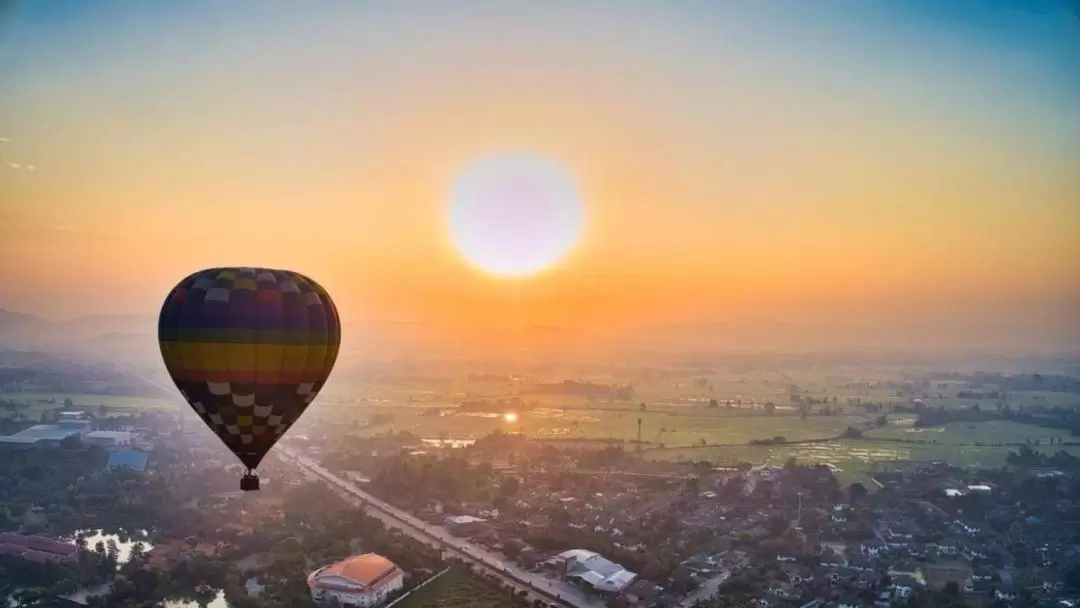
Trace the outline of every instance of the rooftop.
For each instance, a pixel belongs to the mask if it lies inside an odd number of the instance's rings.
[[[486,520],[478,517],[467,515],[461,515],[457,516],[449,516],[445,517],[444,521],[449,524],[454,525],[460,525],[464,524],[485,522]]]
[[[108,431],[98,430],[86,434],[86,438],[91,439],[111,439],[117,441],[125,441],[130,442],[132,437],[132,433],[125,431]]]
[[[58,541],[39,536],[30,536],[6,533],[0,533],[0,554],[19,556],[32,561],[49,561],[55,559],[70,558],[78,552],[78,546],[72,543]]]
[[[384,557],[376,554],[369,553],[350,557],[329,566],[320,569],[311,574],[307,580],[310,587],[336,587],[343,584],[364,589],[376,586],[387,580],[394,574],[400,571],[394,563]]]
[[[17,444],[31,444],[36,443],[40,440],[36,437],[28,437],[16,435],[9,436],[0,436],[0,443]]]
[[[567,576],[581,578],[597,589],[605,591],[619,591],[627,587],[636,578],[636,574],[627,570],[620,565],[610,561],[594,552],[581,549],[573,549],[564,552],[558,556],[567,561]]]
[[[66,438],[80,433],[80,427],[72,427],[47,424],[40,424],[28,428],[15,434],[14,437],[23,437],[49,441],[60,441]]]

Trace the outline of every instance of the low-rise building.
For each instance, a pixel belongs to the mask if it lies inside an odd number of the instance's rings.
[[[9,555],[36,562],[64,562],[69,563],[77,561],[79,547],[73,543],[58,541],[39,536],[30,536],[6,533],[0,533],[0,555]]]
[[[594,552],[582,549],[575,549],[564,552],[557,557],[563,561],[564,577],[579,581],[602,593],[619,593],[630,585],[636,579],[636,574],[627,570],[620,565],[612,562]]]
[[[350,557],[331,565],[318,569],[309,575],[307,581],[313,600],[322,605],[334,604],[346,607],[366,608],[379,605],[388,599],[390,595],[401,589],[404,583],[405,573],[392,562],[379,555],[369,553]]]
[[[2,437],[2,443],[11,446],[54,446],[71,437],[83,438],[90,430],[90,420],[62,420],[55,424],[41,424],[32,426],[12,435]]]
[[[86,444],[95,445],[110,450],[127,448],[131,445],[133,437],[131,432],[123,431],[105,431],[99,430],[86,433],[82,439]]]

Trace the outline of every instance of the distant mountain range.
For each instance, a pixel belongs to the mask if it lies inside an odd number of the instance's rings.
[[[61,322],[54,322],[35,315],[0,309],[0,350],[23,350],[88,352],[135,361],[142,357],[158,357],[157,318],[149,315],[92,315]],[[448,332],[424,323],[385,322],[379,323],[349,323],[343,337],[343,359],[357,355],[364,358],[396,357],[420,353],[459,352],[465,336]],[[518,338],[526,338],[535,346],[547,343],[557,343],[576,337],[577,331],[567,328],[543,326],[534,326],[522,329]]]
[[[150,316],[136,315],[97,315],[82,317],[62,322],[53,322],[34,315],[0,309],[0,348],[41,348],[104,347],[123,346],[133,343],[143,343],[153,339],[156,329],[156,319]]]

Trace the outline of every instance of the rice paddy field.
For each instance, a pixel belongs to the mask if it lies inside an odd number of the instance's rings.
[[[426,439],[477,439],[494,431],[519,432],[540,440],[636,440],[639,417],[646,458],[661,460],[706,460],[717,463],[782,463],[789,458],[830,464],[841,477],[862,474],[874,461],[943,459],[959,465],[999,466],[1015,446],[1030,443],[1042,450],[1077,450],[1077,446],[1058,445],[1058,440],[1071,441],[1063,431],[1002,420],[915,428],[913,415],[890,414],[887,426],[867,431],[861,440],[825,440],[839,436],[850,426],[860,427],[872,418],[848,404],[848,399],[878,402],[905,401],[886,385],[919,370],[869,366],[770,370],[752,369],[689,370],[681,374],[643,373],[577,375],[576,369],[556,369],[537,381],[553,382],[559,377],[604,384],[634,385],[632,400],[588,399],[582,396],[518,392],[518,379],[507,376],[490,381],[470,380],[465,373],[448,374],[445,378],[404,377],[379,383],[363,382],[362,377],[345,375],[327,387],[304,417],[316,423],[354,421],[364,424],[361,434],[407,431]],[[30,420],[70,399],[75,407],[97,411],[104,404],[112,414],[151,409],[184,408],[179,399],[52,393],[1,393],[0,398],[30,404],[19,411]],[[928,407],[967,408],[978,402],[986,412],[997,406],[992,400],[957,399],[955,394],[967,387],[957,382],[934,383],[922,399]],[[1007,402],[1010,406],[1080,407],[1080,395],[1027,391],[1008,393]],[[828,399],[839,415],[800,418],[790,406],[789,392],[793,384],[803,396]],[[490,413],[449,411],[466,399],[505,399],[516,395],[531,406]],[[765,446],[747,443],[778,436],[802,444]],[[764,416],[763,403],[776,403],[775,416]],[[710,398],[721,402],[720,408],[707,407]],[[741,403],[727,408],[726,401]],[[0,409],[0,417],[12,414]]]
[[[914,417],[890,417],[890,423],[886,426],[867,432],[864,437],[933,444],[984,446],[1014,444],[1030,442],[1044,444],[1055,443],[1060,439],[1069,440],[1068,433],[1059,429],[1053,429],[1040,426],[1000,420],[971,423],[953,423],[940,426],[920,428],[913,426]]]
[[[356,415],[369,418],[379,415],[393,417],[387,423],[366,428],[362,433],[368,435],[394,431],[405,431],[427,438],[476,439],[499,429],[508,432],[520,432],[537,439],[608,439],[632,441],[637,439],[637,419],[642,419],[641,439],[654,445],[662,444],[669,447],[708,444],[744,444],[751,440],[783,436],[789,441],[834,437],[841,434],[848,426],[865,420],[856,416],[815,416],[802,420],[796,415],[765,416],[758,413],[741,413],[737,410],[697,409],[680,412],[622,411],[599,409],[563,409],[544,407],[508,414],[458,412],[440,416],[424,415],[424,408],[355,407]]]
[[[660,460],[687,461],[706,460],[721,465],[741,462],[782,464],[789,458],[793,457],[805,462],[815,462],[841,468],[848,464],[863,468],[876,462],[900,460],[946,460],[958,466],[995,467],[1004,463],[1009,452],[1017,449],[1001,446],[913,445],[854,440],[846,440],[788,446],[729,446],[692,449],[661,450],[646,452],[648,458]],[[1044,448],[1051,451],[1063,450],[1080,455],[1080,446],[1068,445],[1056,446]]]
[[[468,398],[501,399],[517,394],[525,401],[537,401],[548,407],[589,407],[595,409],[623,409],[645,402],[652,410],[674,410],[703,407],[711,399],[741,401],[746,409],[771,401],[778,406],[789,405],[789,389],[794,385],[802,396],[829,400],[832,407],[849,410],[848,400],[881,403],[907,401],[909,397],[899,395],[888,383],[902,382],[906,375],[931,370],[912,367],[870,365],[815,367],[777,370],[745,369],[735,367],[716,370],[686,370],[682,373],[649,373],[636,370],[621,374],[580,374],[573,368],[551,370],[542,376],[530,375],[520,382],[509,377],[486,382],[470,380],[460,371],[456,376],[412,378],[404,377],[379,383],[366,382],[356,377],[332,377],[321,400],[326,403],[363,402],[373,405],[430,405],[453,406]],[[528,390],[530,382],[555,382],[562,379],[571,379],[599,384],[633,385],[633,397],[625,402],[605,398],[587,399],[583,396],[535,393]],[[978,403],[985,408],[995,408],[996,399],[958,399],[956,393],[967,388],[963,382],[936,382],[918,395],[928,407],[966,408]],[[1011,406],[1080,407],[1080,395],[1054,392],[1025,391],[1010,393],[1006,400]]]
[[[509,598],[506,592],[497,589],[483,581],[457,570],[451,570],[426,586],[413,592],[395,605],[401,608],[502,608],[525,605],[525,601]]]
[[[1035,426],[1002,421],[992,421],[973,424],[953,424],[940,427],[931,427],[914,432],[912,428],[887,427],[869,432],[863,440],[839,440],[793,445],[765,446],[730,446],[653,450],[646,452],[646,457],[655,460],[678,461],[708,461],[721,466],[745,462],[781,465],[794,456],[799,462],[824,464],[831,467],[842,482],[864,481],[875,462],[944,460],[956,466],[981,467],[997,467],[1004,464],[1009,453],[1016,450],[1015,444],[1041,441],[1041,445],[1033,449],[1051,453],[1061,450],[1080,456],[1080,445],[1049,445],[1049,437],[1063,436],[1062,432]],[[875,440],[874,436],[888,438],[897,438],[918,443]]]

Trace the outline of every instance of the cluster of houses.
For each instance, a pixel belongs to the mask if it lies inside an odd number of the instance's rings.
[[[1066,605],[1080,596],[1080,589],[1069,589],[1065,573],[1080,571],[1080,546],[1072,542],[1078,535],[1075,501],[1049,500],[1027,495],[1033,479],[1054,478],[1058,495],[1074,495],[1079,486],[1073,476],[1062,472],[1011,470],[963,470],[941,463],[913,463],[874,479],[882,486],[878,493],[861,501],[812,506],[801,509],[800,537],[812,536],[811,541],[798,543],[799,552],[756,561],[761,587],[753,605],[763,608],[810,605],[829,606],[874,606],[880,608],[902,605],[913,597],[949,591],[969,601],[1016,605]],[[870,535],[858,542],[853,537]],[[806,551],[817,545],[820,551]]]
[[[441,517],[449,527],[498,549],[516,531],[562,527],[606,536],[616,549],[640,555],[647,561],[674,546],[689,546],[689,540],[706,530],[713,539],[703,551],[691,556],[680,555],[678,572],[688,573],[696,587],[705,589],[712,580],[736,579],[739,572],[757,568],[763,574],[755,605],[764,608],[799,606],[819,599],[821,606],[893,606],[949,588],[969,599],[1020,604],[1029,597],[1064,598],[1068,593],[1063,572],[1080,565],[1080,546],[1069,545],[1060,527],[1069,523],[1052,515],[1073,508],[1069,500],[1039,503],[1049,512],[1035,515],[1025,508],[1016,486],[1026,476],[1053,477],[1067,492],[1073,476],[1062,472],[1009,472],[1010,481],[996,479],[1002,472],[966,470],[937,462],[900,464],[874,478],[876,493],[857,493],[839,486],[826,467],[755,467],[749,471],[714,470],[695,479],[670,483],[667,490],[618,476],[594,478],[574,489],[547,485],[543,476],[528,479],[510,507],[502,511],[483,504],[462,504],[463,515]],[[645,608],[667,605],[675,595],[671,583],[675,574],[657,581],[636,573],[618,588],[594,588],[605,596],[620,596],[626,605]],[[641,522],[664,512],[676,512],[678,524],[661,547]],[[560,573],[571,580],[605,579],[600,573],[589,574],[579,565]],[[784,548],[768,557],[759,550],[766,545]],[[688,484],[698,490],[694,500],[685,499]],[[585,550],[586,560],[608,560]],[[554,512],[563,513],[561,522],[552,521]]]

